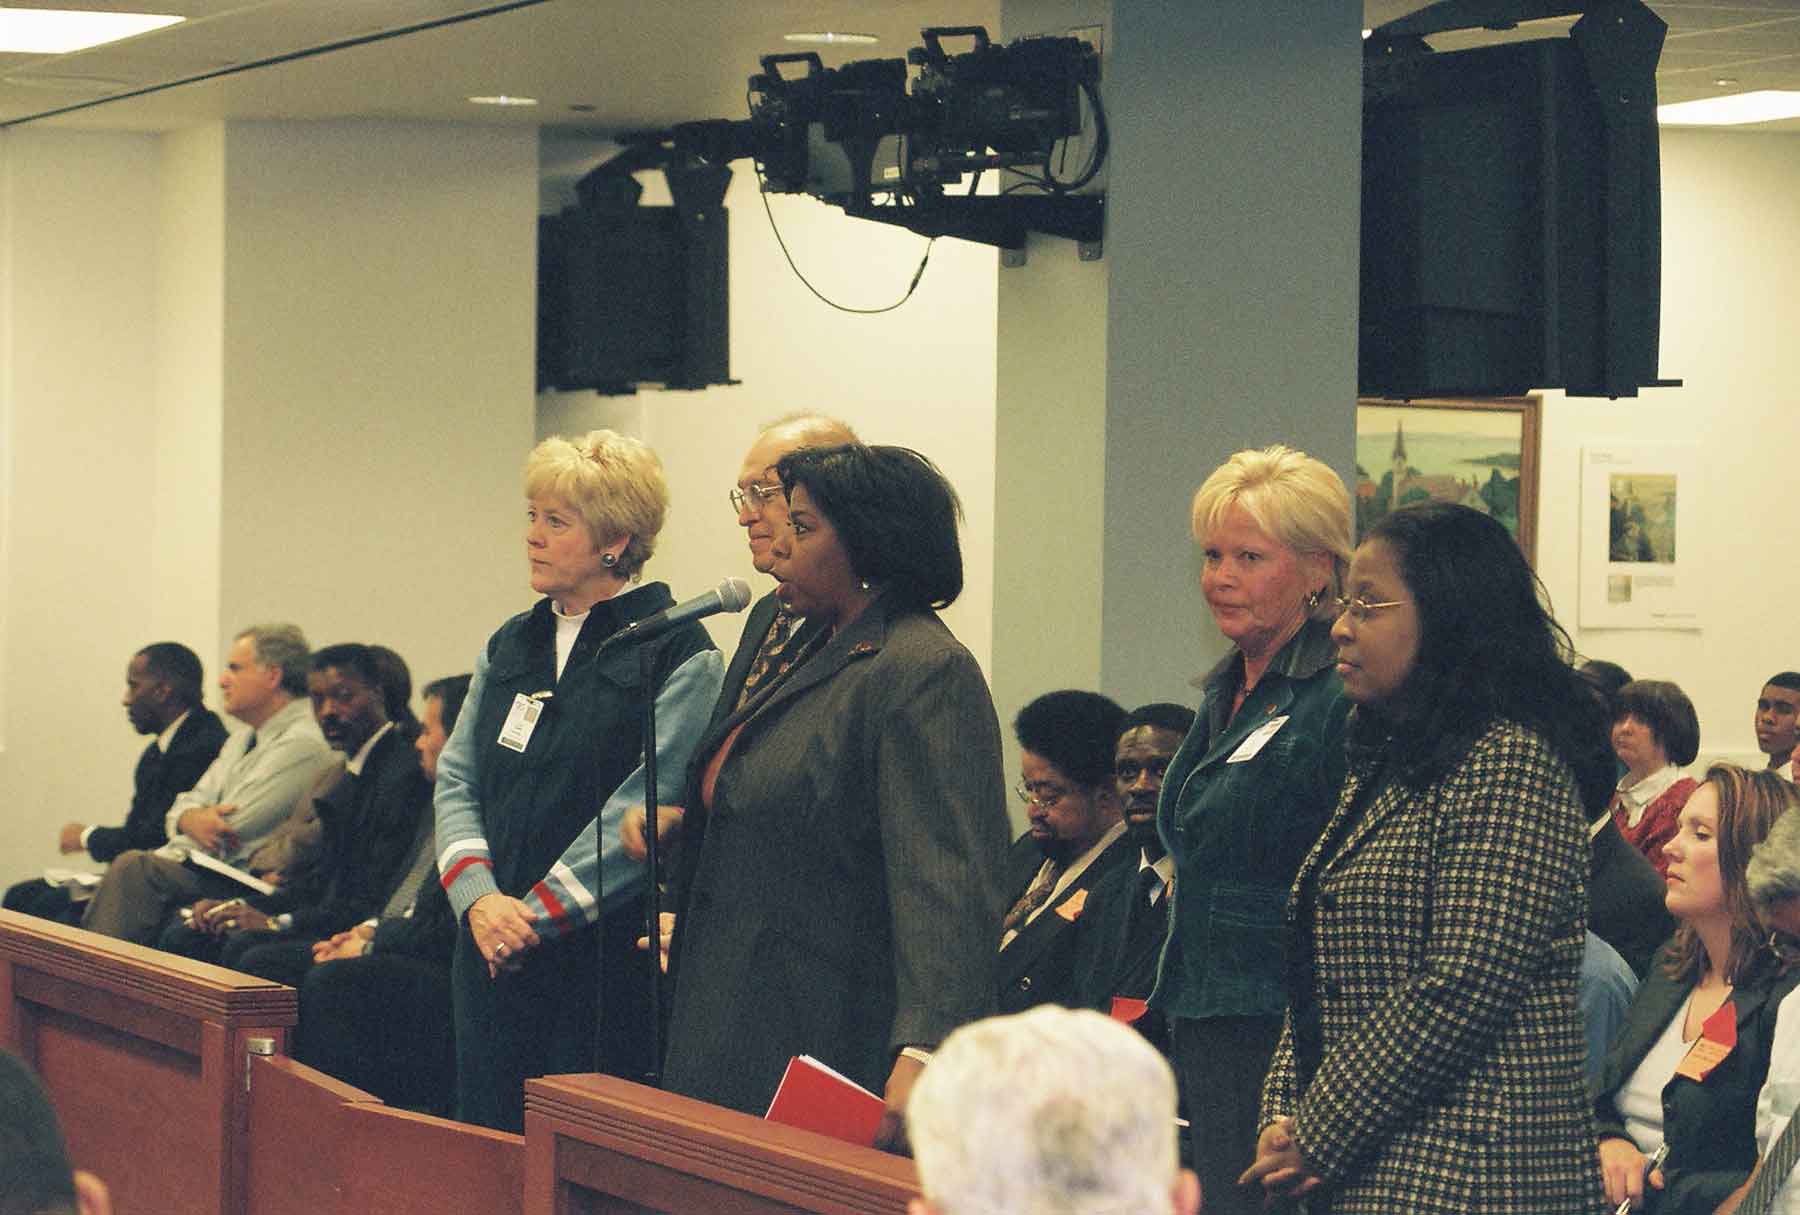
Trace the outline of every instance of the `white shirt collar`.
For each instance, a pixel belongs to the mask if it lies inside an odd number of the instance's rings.
[[[374,746],[393,728],[395,723],[388,721],[379,728],[346,763],[345,770],[350,776],[360,776],[363,767]]]
[[[1166,853],[1155,861],[1150,860],[1146,851],[1140,850],[1139,875],[1146,869],[1153,869],[1161,880],[1161,886],[1152,892],[1150,902],[1153,907],[1161,901],[1174,877],[1175,863],[1173,855]]]
[[[174,736],[182,724],[190,716],[192,711],[188,710],[183,712],[178,718],[157,735],[155,743],[159,751],[166,753]]]
[[[1622,799],[1632,807],[1646,807],[1680,779],[1680,769],[1672,763],[1634,783],[1629,773],[1620,780],[1617,791]]]

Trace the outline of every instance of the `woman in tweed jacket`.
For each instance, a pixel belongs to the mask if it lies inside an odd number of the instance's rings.
[[[1343,612],[1333,629],[1345,693],[1357,705],[1348,730],[1350,771],[1331,822],[1300,868],[1287,913],[1296,935],[1287,1020],[1266,1080],[1257,1158],[1243,1180],[1277,1197],[1309,1194],[1308,1210],[1338,1213],[1595,1212],[1603,1203],[1583,1078],[1584,1042],[1575,1002],[1584,926],[1585,824],[1611,788],[1604,713],[1566,662],[1567,638],[1541,605],[1540,586],[1501,524],[1468,508],[1433,504],[1394,512],[1373,529],[1351,563]]]

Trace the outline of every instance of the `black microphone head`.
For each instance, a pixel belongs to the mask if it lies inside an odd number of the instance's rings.
[[[741,612],[750,605],[753,596],[746,580],[739,578],[730,578],[721,582],[716,589],[723,612]]]

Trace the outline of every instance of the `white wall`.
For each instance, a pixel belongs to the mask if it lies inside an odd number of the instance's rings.
[[[132,758],[141,745],[117,707],[125,662],[140,644],[168,637],[194,646],[215,676],[221,639],[257,619],[293,619],[318,643],[355,639],[389,643],[409,658],[417,682],[468,668],[486,633],[530,598],[520,551],[519,468],[531,439],[537,147],[532,133],[405,124],[343,123],[216,126],[165,137],[15,131],[0,140],[6,204],[0,347],[14,351],[5,370],[13,474],[5,593],[6,751],[0,757],[0,882],[54,863],[55,827],[70,817],[117,822],[127,806]]]
[[[216,124],[166,135],[160,142],[160,216],[156,235],[155,330],[156,427],[152,497],[151,582],[157,592],[148,597],[148,634],[156,639],[180,640],[195,650],[209,666],[222,649],[226,631],[240,626],[220,621],[225,317],[225,127]]]
[[[225,317],[221,624],[227,632],[261,619],[294,619],[316,645],[357,639],[391,644],[408,659],[417,682],[468,669],[480,644],[501,619],[530,601],[522,550],[520,468],[531,443],[534,365],[536,142],[533,133],[509,129],[355,121],[300,124],[231,124],[226,137]]]
[[[817,299],[790,272],[772,235],[747,164],[738,165],[726,198],[730,231],[731,373],[742,383],[699,391],[645,391],[630,399],[559,393],[540,400],[540,430],[569,432],[604,425],[638,434],[659,451],[670,483],[672,509],[646,577],[667,581],[678,600],[702,592],[729,575],[747,578],[759,595],[772,584],[755,573],[727,499],[746,450],[764,422],[805,409],[842,417],[870,442],[913,446],[937,463],[963,498],[965,592],[943,617],[992,678],[996,262],[994,249],[949,239],[938,240],[919,288],[903,307],[876,317],[839,313]],[[848,217],[805,196],[770,196],[770,208],[797,266],[823,295],[850,307],[880,307],[902,297],[927,241],[903,230]],[[727,652],[736,645],[742,618],[713,618],[712,635]],[[661,202],[652,180],[644,202]]]
[[[146,136],[12,131],[0,136],[0,177],[4,178],[6,254],[0,257],[0,289],[9,330],[0,340],[11,418],[4,457],[12,471],[5,578],[5,717],[0,769],[0,878],[15,878],[51,859],[56,825],[86,811],[122,818],[138,741],[118,706],[126,660],[146,640],[145,591],[151,573],[156,432],[156,240],[159,174],[157,141]]]
[[[1800,438],[1800,342],[1794,302],[1800,259],[1800,136],[1667,129],[1662,135],[1663,231],[1661,375],[1685,381],[1680,389],[1647,389],[1635,400],[1568,399],[1549,393],[1544,412],[1537,567],[1581,653],[1618,662],[1638,677],[1674,680],[1693,698],[1702,723],[1702,754],[1761,764],[1751,723],[1755,698],[1767,674],[1800,667],[1800,561],[1796,560],[1795,460]],[[1699,442],[1703,492],[1682,504],[1697,510],[1705,549],[1694,557],[1704,585],[1704,627],[1694,631],[1575,630],[1577,617],[1579,455],[1584,445],[1618,440]]]

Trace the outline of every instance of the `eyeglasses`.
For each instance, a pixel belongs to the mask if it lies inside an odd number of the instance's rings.
[[[1335,600],[1341,614],[1348,614],[1353,621],[1360,623],[1364,622],[1377,610],[1405,605],[1407,600],[1397,600],[1372,603],[1358,597],[1339,595]]]
[[[1040,789],[1035,790],[1022,779],[1013,789],[1020,802],[1046,809],[1053,807],[1070,794],[1069,790],[1056,788]]]
[[[729,498],[735,513],[742,514],[747,507],[759,513],[769,500],[784,494],[783,486],[777,483],[772,485],[754,484],[747,487],[734,487],[729,493]]]

